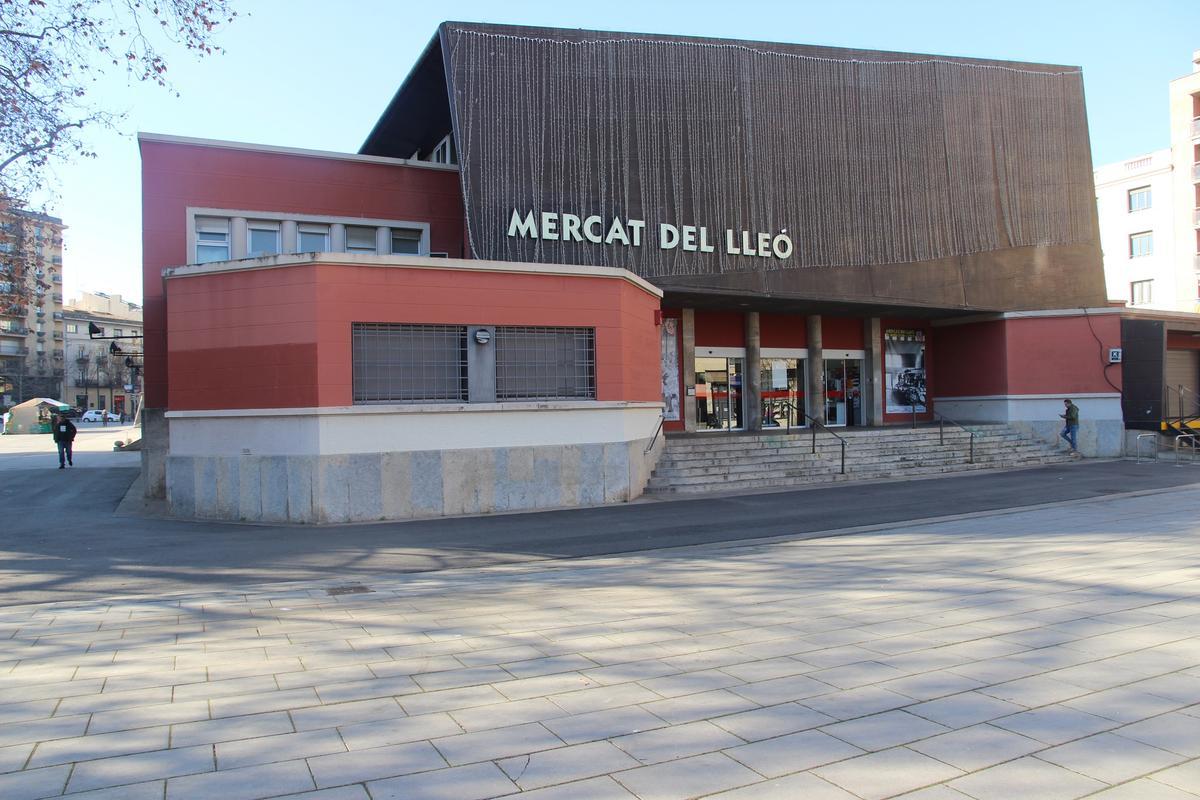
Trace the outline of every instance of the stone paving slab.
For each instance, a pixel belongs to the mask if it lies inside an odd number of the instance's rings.
[[[1160,496],[1126,497],[814,540],[725,546],[371,578],[359,593],[329,594],[345,577],[299,584],[223,586],[188,594],[65,602],[0,608],[0,797],[9,800],[55,797],[253,800],[287,795],[315,800],[452,799],[593,800],[831,798],[938,800],[1096,797],[1176,800],[1200,797],[1200,524],[1192,520],[1200,490],[1181,490],[1166,504]]]

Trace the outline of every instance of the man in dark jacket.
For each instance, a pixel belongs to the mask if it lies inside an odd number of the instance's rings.
[[[1064,414],[1059,416],[1064,419],[1065,424],[1064,428],[1060,435],[1069,444],[1072,454],[1078,454],[1077,445],[1077,437],[1079,425],[1079,408],[1069,399],[1064,399]]]
[[[72,451],[73,441],[77,433],[77,429],[65,415],[55,414],[52,421],[53,437],[58,449],[58,453],[60,464],[59,469],[63,469],[68,465],[73,466],[73,455]]]

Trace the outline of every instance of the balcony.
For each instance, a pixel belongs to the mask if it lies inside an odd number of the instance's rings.
[[[19,337],[24,338],[29,332],[29,330],[23,326],[17,325],[11,326],[0,326],[0,336]]]
[[[60,341],[64,339],[64,334],[58,330],[53,333],[53,340]]]
[[[63,312],[59,311],[51,312],[54,320],[63,320]]]
[[[59,274],[54,274],[51,279],[53,283],[62,284],[62,276]]]
[[[27,356],[30,352],[28,347],[20,346],[14,347],[0,347],[0,357]]]
[[[0,305],[0,316],[13,317],[24,319],[27,314],[27,306],[21,305],[14,304],[10,305]]]
[[[63,295],[57,292],[52,294],[52,298],[55,303],[61,304],[63,301]]]
[[[53,358],[56,360],[63,360],[64,356],[64,350],[60,349],[53,350]]]

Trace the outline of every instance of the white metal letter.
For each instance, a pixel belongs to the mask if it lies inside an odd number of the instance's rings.
[[[583,241],[580,232],[580,219],[577,215],[565,213],[561,215],[562,231],[562,241]]]
[[[557,230],[558,216],[555,212],[542,212],[541,217],[541,222],[542,228],[541,235],[544,240],[558,240],[559,238]]]
[[[602,225],[602,217],[595,215],[587,217],[583,223],[583,232],[585,237],[592,243],[601,243],[604,239],[597,229]]]
[[[530,211],[523,219],[515,208],[512,213],[508,230],[508,236],[511,237],[518,235],[525,237],[538,238],[537,224],[534,212]]]

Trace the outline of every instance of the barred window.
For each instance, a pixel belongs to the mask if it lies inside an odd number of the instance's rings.
[[[353,396],[356,403],[457,402],[465,402],[468,398],[466,326],[446,325],[354,323],[352,329]]]
[[[495,340],[496,400],[594,399],[596,395],[594,330],[590,328],[501,326],[496,328]]]

